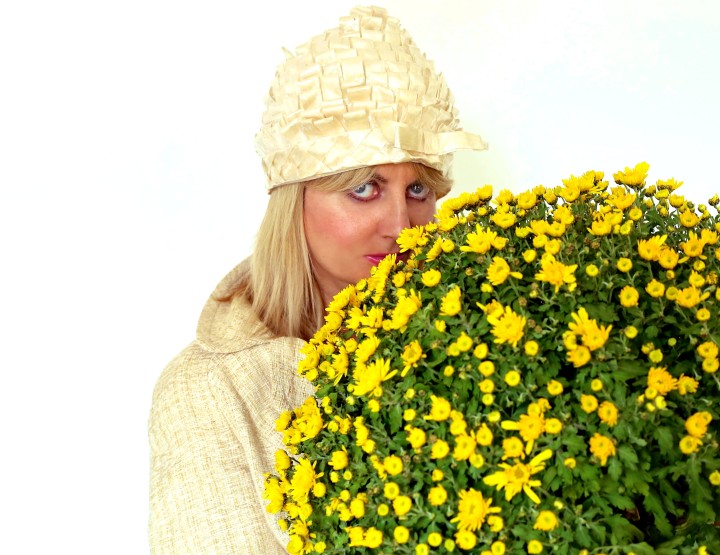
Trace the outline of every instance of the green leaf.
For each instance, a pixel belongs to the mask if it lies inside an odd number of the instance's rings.
[[[652,492],[643,499],[643,504],[645,508],[649,511],[654,514],[664,514],[665,510],[661,501],[661,499],[656,493]]]
[[[390,431],[393,435],[399,431],[402,424],[402,407],[399,403],[392,406],[389,412],[389,417]]]
[[[656,550],[646,542],[630,544],[624,547],[626,553],[634,552],[637,555],[657,555]]]
[[[673,528],[666,516],[666,512],[661,499],[655,492],[649,492],[649,494],[643,498],[643,504],[648,511],[654,516],[656,528],[665,536],[670,536],[673,532]]]
[[[612,531],[611,534],[611,542],[614,544],[622,544],[626,543],[630,540],[639,540],[643,538],[643,533],[638,528],[633,525],[625,518],[619,515],[614,515],[607,518],[606,521],[609,525]]]
[[[629,491],[639,493],[644,496],[649,494],[649,487],[648,482],[652,478],[647,474],[638,470],[631,470],[623,473],[623,483]]]
[[[631,499],[621,494],[616,491],[605,494],[606,497],[611,504],[618,508],[623,510],[627,510],[634,509],[635,505]]]
[[[613,304],[597,303],[585,303],[585,308],[591,318],[597,319],[604,323],[613,322],[619,320]]]
[[[627,445],[621,445],[618,449],[618,455],[620,459],[624,464],[625,467],[634,468],[638,462],[638,458],[636,454],[634,449]]]
[[[672,433],[670,429],[666,427],[657,427],[654,431],[653,435],[658,442],[661,452],[666,453],[670,453],[674,451],[674,443]]]
[[[613,457],[609,459],[608,466],[608,473],[615,481],[619,480],[622,473],[622,466],[620,462],[617,458]]]
[[[576,539],[579,545],[586,548],[590,547],[592,543],[592,540],[589,532],[587,528],[583,526],[579,526],[576,530]]]
[[[576,455],[580,453],[584,452],[586,447],[585,442],[580,436],[568,434],[563,437],[565,447],[571,455]]]
[[[626,380],[645,375],[648,371],[640,360],[628,360],[624,359],[618,361],[618,370],[612,375],[619,380]]]

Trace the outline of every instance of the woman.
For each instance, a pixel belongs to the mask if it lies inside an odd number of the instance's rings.
[[[263,475],[274,468],[274,453],[282,445],[273,423],[281,412],[300,405],[312,392],[312,387],[295,373],[300,346],[323,324],[323,307],[345,286],[369,275],[371,266],[399,249],[395,241],[402,228],[428,223],[433,216],[436,199],[449,192],[450,153],[459,148],[484,149],[479,137],[460,131],[451,95],[444,81],[402,28],[380,8],[356,8],[333,29],[312,39],[278,68],[256,143],[268,178],[270,198],[252,256],[234,269],[215,290],[201,314],[196,339],[166,367],[156,386],[149,426],[151,450],[151,498],[150,537],[153,553],[285,553],[286,539],[262,500]]]

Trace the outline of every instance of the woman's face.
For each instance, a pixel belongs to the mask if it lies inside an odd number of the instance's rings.
[[[431,220],[435,210],[435,194],[425,185],[419,182],[416,171],[410,163],[377,165],[374,175],[368,182],[349,191],[329,192],[306,188],[304,199],[304,222],[305,232],[315,275],[326,304],[338,292],[346,286],[370,275],[370,269],[388,254],[400,252],[396,240],[401,230],[407,227],[426,224]]]

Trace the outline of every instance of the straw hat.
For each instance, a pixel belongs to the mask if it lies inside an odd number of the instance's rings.
[[[447,175],[454,151],[461,149],[483,150],[487,147],[480,137],[461,130],[453,98],[442,75],[418,48],[396,18],[388,16],[386,10],[376,7],[355,7],[348,16],[340,18],[340,27],[329,30],[297,48],[295,54],[286,51],[287,59],[278,68],[267,98],[261,129],[254,140],[268,179],[268,190],[287,183],[302,181],[361,167],[390,163],[417,162],[436,169]]]

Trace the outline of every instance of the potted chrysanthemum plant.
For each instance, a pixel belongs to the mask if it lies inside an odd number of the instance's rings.
[[[556,187],[537,187],[517,195],[505,190],[493,197],[489,186],[444,202],[433,223],[403,231],[398,244],[412,255],[405,263],[386,258],[369,278],[340,292],[328,307],[325,325],[305,347],[299,371],[315,385],[315,396],[277,420],[288,450],[278,453],[276,471],[265,479],[269,511],[281,513],[280,523],[289,533],[289,553],[388,553],[421,555],[429,553],[614,553],[659,554],[720,553],[720,457],[718,453],[720,305],[717,195],[699,206],[675,192],[679,183],[672,179],[647,185],[647,163],[615,173],[613,186],[598,171],[570,177]]]

